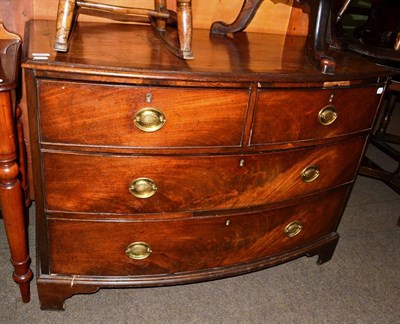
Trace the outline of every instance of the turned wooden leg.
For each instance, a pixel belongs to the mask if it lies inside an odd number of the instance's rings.
[[[156,17],[155,22],[157,30],[161,31],[165,31],[166,29],[166,19],[161,18],[157,18]],[[156,11],[159,11],[166,10],[167,6],[166,5],[166,0],[154,0],[154,6]]]
[[[27,234],[25,222],[24,207],[24,203],[21,185],[18,179],[19,173],[19,169],[17,161],[17,155],[13,113],[12,108],[11,96],[9,92],[0,92],[0,136],[1,140],[0,145],[0,205],[2,210],[6,233],[9,245],[11,258],[11,262],[14,268],[13,278],[19,285],[23,302],[27,303],[30,299],[30,282],[33,276],[32,272],[29,267],[30,263],[30,258],[28,253]]]
[[[192,13],[191,0],[177,0],[177,15],[178,35],[180,46],[180,50],[184,59],[192,59],[194,58],[191,47],[192,41]]]
[[[263,0],[245,0],[239,14],[233,23],[229,24],[219,21],[213,23],[211,27],[211,32],[213,33],[224,34],[238,32],[243,30],[247,27],[254,17],[257,11]]]
[[[77,10],[76,0],[59,0],[58,7],[56,27],[56,37],[54,47],[56,51],[66,52],[68,49],[68,40],[74,24],[76,18],[76,14]]]

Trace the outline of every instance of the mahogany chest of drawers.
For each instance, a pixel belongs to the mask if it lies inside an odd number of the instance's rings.
[[[246,273],[304,256],[318,255],[319,264],[331,259],[339,237],[336,231],[352,187],[386,83],[388,72],[359,57],[344,53],[336,53],[337,69],[335,75],[323,75],[308,62],[305,49],[305,38],[243,33],[232,38],[209,36],[207,31],[195,30],[193,45],[197,59],[183,62],[165,50],[147,27],[110,24],[79,24],[74,34],[68,54],[54,53],[50,46],[54,35],[54,22],[37,21],[31,23],[24,66],[27,86],[37,219],[38,261],[37,285],[42,308],[63,308],[64,300],[76,293],[93,292],[102,287],[139,287],[168,285],[206,280]]]

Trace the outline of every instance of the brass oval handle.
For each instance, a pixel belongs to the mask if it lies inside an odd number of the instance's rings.
[[[306,168],[301,172],[301,177],[304,182],[309,183],[314,181],[319,177],[320,173],[319,168],[316,166],[310,166]]]
[[[154,132],[162,128],[166,122],[165,114],[156,108],[146,107],[137,112],[134,117],[134,123],[137,128],[145,132]]]
[[[327,105],[319,111],[318,116],[319,123],[325,126],[330,125],[337,119],[338,115],[337,113],[334,105]]]
[[[128,257],[135,260],[141,260],[146,258],[149,257],[152,252],[151,247],[148,243],[142,242],[136,242],[129,244],[125,252]]]
[[[129,192],[134,196],[137,198],[142,198],[142,199],[151,197],[155,194],[158,188],[154,180],[147,178],[139,178],[132,181],[129,186]]]
[[[284,232],[287,237],[291,238],[297,235],[302,231],[303,227],[303,225],[298,221],[294,221],[290,223],[285,227]]]

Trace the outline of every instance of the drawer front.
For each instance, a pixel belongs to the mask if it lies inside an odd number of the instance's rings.
[[[381,95],[377,93],[377,87],[363,87],[365,88],[342,89],[285,90],[259,91],[251,141],[252,146],[269,143],[279,143],[335,137],[360,131],[370,129],[380,100]]]
[[[280,201],[330,188],[353,180],[364,145],[365,139],[359,138],[351,141],[320,147],[260,154],[168,157],[80,154],[69,154],[55,151],[43,152],[44,172],[44,181],[46,208],[50,210],[102,213],[141,213],[228,209],[255,206]]]
[[[156,221],[136,222],[128,219],[117,221],[72,220],[51,219],[48,221],[51,273],[63,274],[110,275],[144,275],[173,273],[199,270],[243,263],[289,250],[315,240],[334,231],[348,188],[343,188],[318,198],[306,200],[302,203],[283,208],[243,214]]]
[[[106,145],[116,146],[154,148],[173,147],[239,146],[241,142],[248,102],[248,89],[201,89],[121,86],[77,83],[42,80],[39,84],[39,100],[41,141],[54,143],[102,146]]]

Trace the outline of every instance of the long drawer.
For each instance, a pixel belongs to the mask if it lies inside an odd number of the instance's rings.
[[[249,89],[219,89],[143,87],[81,83],[41,80],[38,87],[41,141],[45,142],[91,146],[108,146],[139,147],[159,149],[165,147],[188,147],[237,146],[241,145],[248,103]]]
[[[310,148],[258,154],[190,156],[143,156],[80,154],[57,151],[43,151],[43,168],[46,209],[61,211],[102,213],[142,213],[211,210],[256,206],[309,194],[340,185],[353,180],[366,139],[362,137],[353,140],[336,144]]]
[[[375,87],[359,87],[361,88],[338,89],[259,90],[251,140],[251,145],[259,145],[269,143],[280,143],[309,140],[324,138],[330,138],[342,135],[370,129],[383,89]]]
[[[75,220],[55,218],[60,215],[51,215],[48,221],[49,247],[51,273],[77,275],[145,275],[184,272],[234,265],[262,258],[298,247],[303,244],[310,243],[334,231],[347,190],[347,186],[288,207],[239,214],[152,221],[136,221],[132,219],[104,220]]]

